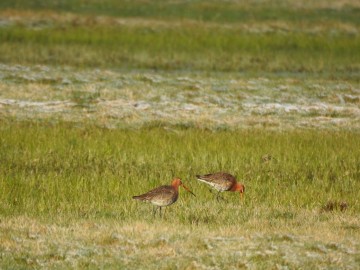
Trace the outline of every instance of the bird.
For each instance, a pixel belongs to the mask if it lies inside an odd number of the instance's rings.
[[[232,175],[228,173],[224,172],[216,172],[218,173],[213,173],[202,175],[196,175],[196,176],[198,180],[207,184],[211,186],[218,191],[216,197],[216,198],[219,202],[219,198],[220,192],[229,191],[238,192],[240,193],[240,197],[243,198],[243,194],[245,191],[245,186],[242,184],[237,182],[236,178]]]
[[[186,190],[192,194],[194,196],[196,196],[191,190],[182,183],[181,179],[176,177],[172,180],[171,185],[165,185],[161,186],[149,191],[148,192],[141,195],[131,197],[134,198],[132,199],[148,202],[154,205],[153,213],[155,218],[157,209],[159,209],[160,211],[160,216],[161,218],[161,209],[174,203],[177,201],[179,192],[178,193],[179,186],[181,186]]]

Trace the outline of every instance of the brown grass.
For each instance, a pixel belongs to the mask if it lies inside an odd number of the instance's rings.
[[[359,25],[348,22],[335,21],[329,20],[321,22],[302,21],[298,22],[292,22],[280,19],[263,22],[258,21],[238,22],[229,23],[227,22],[206,22],[190,19],[174,20],[168,19],[124,17],[114,17],[103,15],[84,15],[72,13],[61,13],[49,10],[44,11],[22,10],[17,10],[8,9],[4,10],[0,10],[0,18],[2,21],[12,25],[19,25],[31,27],[98,27],[120,28],[122,27],[139,28],[151,28],[158,31],[169,29],[201,29],[226,30],[231,29],[236,31],[254,33],[265,33],[280,32],[285,34],[288,32],[300,32],[316,34],[332,32],[337,31],[341,33],[355,34],[359,34]]]
[[[82,268],[85,262],[85,267],[97,267],[112,266],[157,268],[166,269],[170,267],[192,269],[200,269],[210,267],[229,269],[240,267],[262,267],[287,266],[293,268],[306,266],[315,268],[332,265],[340,269],[356,269],[356,262],[359,258],[359,230],[341,229],[344,216],[329,216],[329,222],[323,223],[308,224],[295,231],[284,224],[279,226],[275,229],[270,227],[265,223],[254,220],[251,228],[236,225],[223,227],[211,228],[173,224],[170,220],[155,220],[151,222],[134,222],[125,224],[121,222],[100,220],[93,221],[89,220],[77,221],[66,224],[59,224],[55,222],[42,222],[24,216],[2,219],[0,225],[2,258],[16,261],[18,266],[49,268],[58,267]],[[351,223],[358,229],[360,225],[358,220],[353,219]],[[314,219],[305,214],[304,219]]]

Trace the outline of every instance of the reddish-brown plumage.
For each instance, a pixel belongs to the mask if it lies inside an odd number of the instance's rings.
[[[142,201],[148,202],[160,208],[160,215],[161,213],[161,207],[169,206],[177,201],[179,192],[178,193],[179,185],[183,187],[188,191],[195,196],[195,194],[193,193],[182,183],[180,178],[174,178],[172,181],[171,185],[167,185],[161,186],[141,195],[131,197],[134,199]]]
[[[242,184],[237,182],[236,178],[232,175],[228,173],[224,172],[218,172],[216,173],[209,174],[203,175],[196,175],[196,176],[198,180],[207,184],[211,186],[218,191],[217,198],[218,200],[218,196],[220,192],[227,191],[231,191],[235,192],[236,191],[240,192],[241,197],[245,190],[245,186]]]

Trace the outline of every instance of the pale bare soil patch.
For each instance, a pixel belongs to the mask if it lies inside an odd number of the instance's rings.
[[[0,65],[0,115],[5,118],[10,117],[21,120],[30,119],[39,119],[78,122],[85,121],[112,128],[126,125],[139,126],[157,121],[172,124],[188,125],[212,128],[226,127],[231,128],[266,127],[275,129],[302,128],[360,129],[360,88],[358,82],[349,80],[331,80],[323,78],[305,78],[296,76],[283,78],[261,77],[249,77],[234,73],[216,73],[208,75],[202,73],[174,72],[165,73],[148,71],[132,71],[89,69],[80,71],[72,68],[60,68],[40,66]]]

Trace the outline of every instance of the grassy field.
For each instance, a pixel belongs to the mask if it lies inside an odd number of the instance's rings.
[[[181,20],[186,19],[215,22],[244,22],[253,20],[260,21],[265,21],[283,19],[287,21],[308,21],[315,22],[327,20],[350,22],[359,23],[360,6],[358,2],[353,0],[307,1],[298,2],[291,0],[267,0],[259,2],[255,0],[245,1],[231,1],[221,2],[212,0],[186,1],[177,1],[173,0],[167,1],[162,0],[152,1],[140,0],[130,1],[122,0],[118,1],[112,0],[99,1],[95,0],[84,2],[80,0],[71,1],[71,0],[44,2],[37,0],[13,0],[15,1],[4,0],[0,5],[1,9],[36,10],[54,10],[58,12],[70,12],[89,15],[106,15],[118,17],[131,17],[152,18],[172,20]]]
[[[169,70],[233,71],[254,74],[261,72],[285,72],[315,74],[330,76],[359,78],[360,46],[359,30],[360,22],[360,8],[355,0],[341,3],[332,2],[319,4],[297,5],[291,2],[265,2],[262,6],[255,3],[241,4],[234,1],[226,4],[206,1],[187,2],[169,1],[159,1],[149,3],[145,1],[108,1],[100,4],[98,0],[85,5],[82,1],[56,1],[41,5],[38,1],[3,1],[0,16],[2,24],[0,34],[0,61],[4,63],[60,65],[68,65],[81,67],[130,68]]]
[[[2,267],[87,267],[94,268],[115,266],[157,268],[159,256],[164,259],[159,268],[200,268],[204,267],[229,268],[235,265],[245,267],[270,267],[311,268],[325,266],[354,269],[359,261],[359,184],[360,168],[358,162],[360,140],[358,134],[347,132],[296,131],[290,132],[249,131],[217,132],[193,129],[167,131],[157,128],[142,129],[137,131],[100,129],[92,126],[78,128],[68,124],[36,124],[13,122],[1,122],[1,179],[1,207]],[[182,190],[179,201],[167,211],[164,218],[152,218],[151,206],[131,200],[131,196],[170,182],[173,176],[179,176],[197,194],[196,199]],[[220,170],[231,171],[246,185],[246,198],[242,203],[238,194],[225,194],[226,202],[217,202],[205,186],[196,181],[194,174]],[[265,163],[261,158],[265,154],[270,154],[275,158]],[[344,201],[348,207],[342,212],[339,205]]]
[[[84,122],[103,127],[112,128],[131,129],[151,126],[188,127],[215,130],[229,130],[253,128],[275,130],[304,129],[349,130],[358,132],[360,128],[360,98],[359,94],[360,82],[354,78],[333,78],[309,76],[302,74],[271,74],[255,77],[233,72],[213,73],[184,71],[160,72],[149,70],[121,70],[62,67],[11,65],[0,65],[1,80],[0,85],[0,115],[4,118],[16,119],[22,121],[35,119],[54,123],[64,121],[76,123],[80,125]]]
[[[0,269],[359,269],[360,261],[360,34],[360,3],[354,0],[330,1],[114,1],[69,1],[4,0],[0,2]],[[167,209],[164,218],[153,218],[151,205],[132,200],[132,196],[170,182],[177,175],[198,196],[194,197],[181,188],[179,201]],[[217,202],[206,186],[195,179],[194,175],[217,171],[231,171],[246,187],[245,199],[241,201],[238,194],[224,194],[226,201]],[[266,162],[264,156],[274,157]]]

